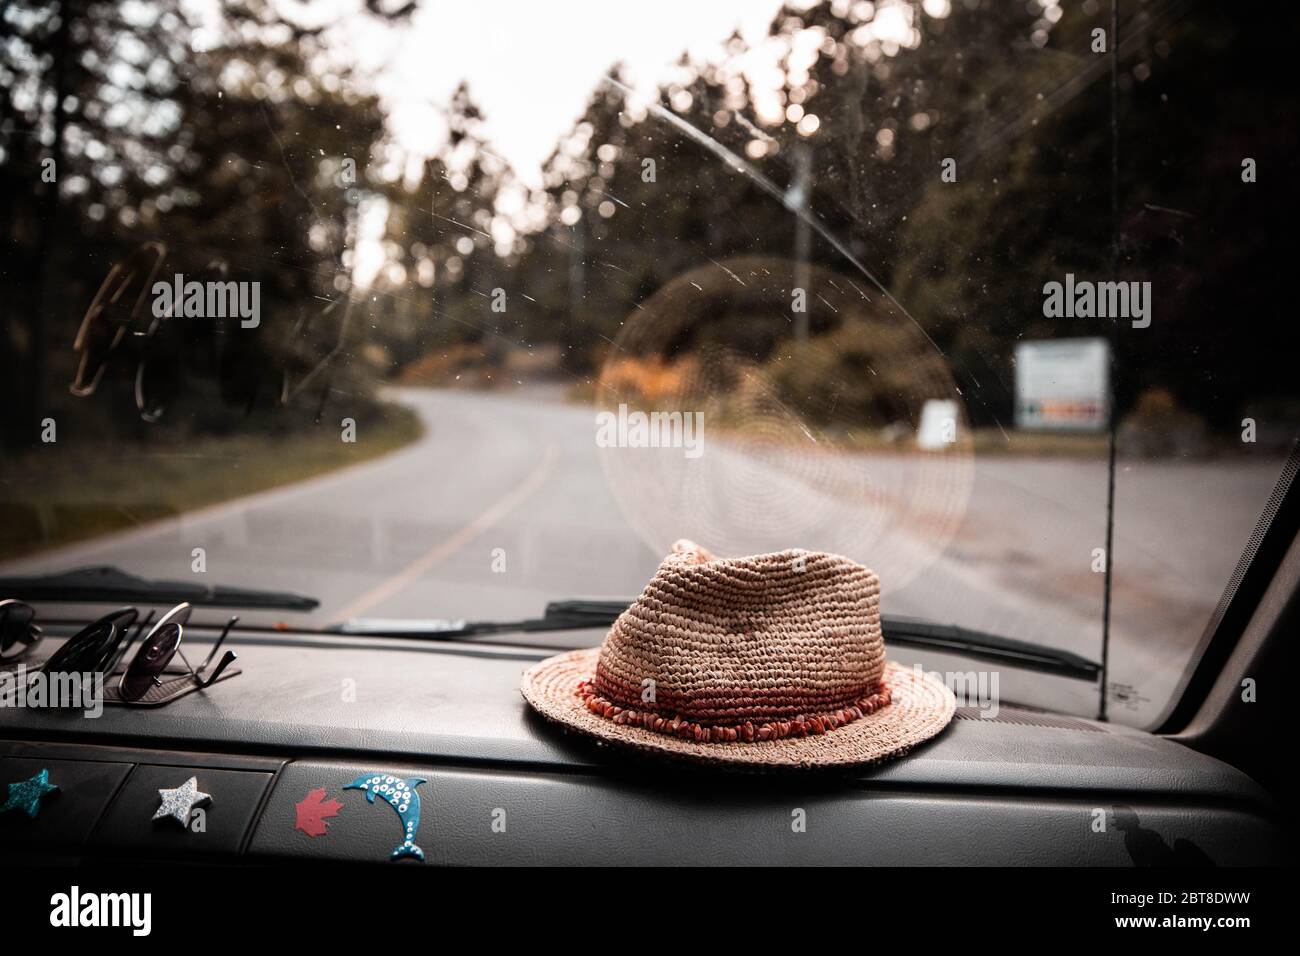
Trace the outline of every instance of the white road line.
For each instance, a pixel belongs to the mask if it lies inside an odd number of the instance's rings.
[[[539,463],[521,483],[458,531],[436,545],[410,565],[331,615],[337,622],[360,616],[367,610],[395,595],[494,525],[539,490],[553,471],[559,456],[557,445],[550,445]]]

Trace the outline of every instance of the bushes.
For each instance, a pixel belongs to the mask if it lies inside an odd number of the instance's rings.
[[[875,319],[857,319],[844,322],[839,328],[804,342],[787,341],[763,367],[782,401],[817,425],[880,428],[902,422],[915,429],[921,406],[926,399],[952,397],[945,387],[946,369],[942,358],[913,330],[896,322],[889,324]]]
[[[405,366],[398,377],[399,384],[430,386],[458,385],[464,387],[489,387],[502,377],[482,344],[462,342],[451,344],[440,350],[431,352]]]

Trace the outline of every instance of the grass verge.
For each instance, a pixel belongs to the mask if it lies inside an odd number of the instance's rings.
[[[140,526],[209,505],[302,480],[383,455],[418,439],[423,429],[416,412],[402,406],[385,405],[381,414],[359,425],[357,442],[345,444],[334,426],[315,426],[301,432],[276,435],[262,433],[188,439],[178,445],[85,444],[67,447],[55,444],[5,459],[0,474],[0,561],[121,530]]]

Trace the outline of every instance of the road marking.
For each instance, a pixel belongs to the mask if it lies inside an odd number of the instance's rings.
[[[559,456],[557,446],[551,444],[536,467],[522,482],[465,526],[433,547],[410,565],[331,615],[333,620],[342,621],[361,616],[365,611],[392,597],[494,525],[539,490],[554,469]]]

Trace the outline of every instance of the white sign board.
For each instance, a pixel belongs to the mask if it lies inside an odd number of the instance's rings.
[[[954,444],[956,440],[959,409],[956,401],[932,399],[924,403],[917,435],[917,446],[923,450],[940,450]]]
[[[1110,345],[1103,337],[1022,342],[1016,346],[1016,426],[1027,429],[1079,431],[1098,431],[1106,429],[1108,420]]]

